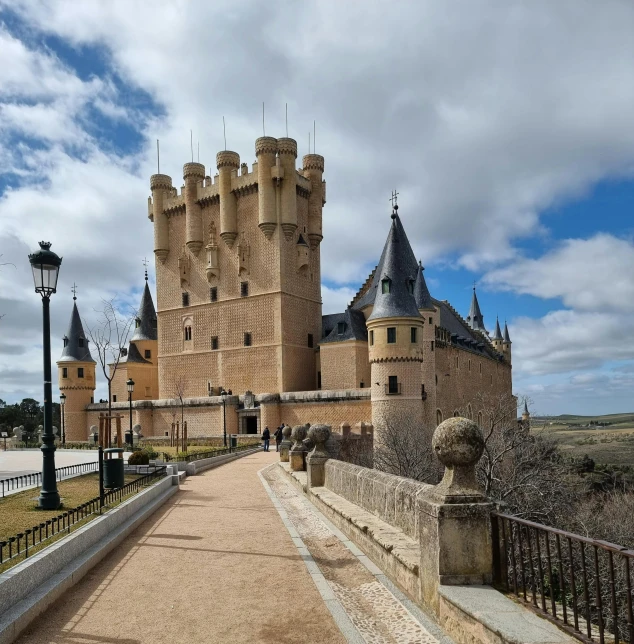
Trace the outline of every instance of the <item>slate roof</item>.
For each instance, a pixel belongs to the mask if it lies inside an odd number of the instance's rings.
[[[498,340],[502,340],[502,336],[499,323],[499,319],[496,318],[496,323],[495,332],[493,338],[493,339]]]
[[[333,314],[322,316],[322,336],[321,343],[341,342],[347,340],[360,340],[367,341],[367,330],[365,318],[362,312],[348,307],[344,313]],[[344,324],[343,334],[339,334],[338,326],[340,322]]]
[[[414,287],[414,296],[416,303],[418,309],[432,309],[433,305],[432,298],[428,289],[424,276],[424,268],[421,261],[419,264],[417,269],[416,280]]]
[[[131,342],[143,340],[157,340],[157,318],[155,308],[146,278],[145,288],[143,293],[136,323],[137,325],[130,340]]]
[[[129,345],[128,352],[126,358],[127,363],[133,362],[134,363],[138,363],[151,364],[151,362],[145,359],[141,356],[140,352],[135,344],[131,342]]]
[[[505,322],[504,330],[503,334],[503,338],[505,343],[511,343],[509,334],[508,327],[506,321]]]
[[[469,313],[467,320],[472,329],[482,331],[486,333],[482,314],[479,305],[479,303],[477,298],[475,286],[473,288],[473,293],[471,305]]]
[[[368,320],[397,317],[421,317],[413,293],[418,267],[415,261],[411,261],[414,256],[397,213],[397,205],[392,216],[392,222],[382,255],[380,265],[375,274],[374,304],[372,312]],[[382,293],[382,280],[390,279],[389,293]]]
[[[59,362],[73,362],[75,361],[96,363],[90,353],[89,346],[89,342],[84,332],[83,327],[76,303],[75,297],[74,300],[70,323],[66,334],[64,338],[65,345]],[[83,344],[83,347],[80,346],[80,340]]]

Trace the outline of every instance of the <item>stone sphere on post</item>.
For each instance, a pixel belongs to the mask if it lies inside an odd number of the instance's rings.
[[[305,451],[305,447],[303,444],[304,439],[306,438],[307,432],[307,427],[304,425],[297,425],[292,429],[290,437],[293,442],[293,446],[291,447],[291,451]]]
[[[282,431],[282,434],[284,438],[283,440],[291,440],[291,434],[292,430],[291,426],[285,425]]]
[[[444,498],[446,502],[466,502],[474,498],[482,498],[482,493],[477,483],[475,467],[483,453],[485,444],[481,430],[476,423],[468,419],[460,417],[452,417],[441,423],[435,430],[432,441],[432,448],[438,459],[446,467],[443,479],[436,489],[436,495]]]
[[[320,456],[328,458],[328,454],[325,445],[331,434],[331,427],[323,424],[318,424],[311,426],[308,432],[308,436],[312,441],[314,445],[313,451],[311,452],[311,456]]]

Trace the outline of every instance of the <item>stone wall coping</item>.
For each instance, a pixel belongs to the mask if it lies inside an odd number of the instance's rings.
[[[331,402],[357,400],[371,400],[371,388],[365,388],[363,389],[335,390],[320,390],[300,392],[287,392],[279,394],[280,403],[300,403]]]

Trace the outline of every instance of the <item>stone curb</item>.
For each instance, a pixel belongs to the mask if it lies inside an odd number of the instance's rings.
[[[186,464],[185,471],[188,476],[192,476],[232,461],[247,455],[250,455],[262,451],[262,447],[259,446],[251,450],[246,450],[231,454],[206,458],[191,462]]]
[[[0,575],[0,644],[11,644],[27,626],[98,563],[126,537],[166,501],[178,491],[178,487],[173,485],[173,476],[167,476],[156,484],[140,493],[106,514],[91,521],[68,537],[52,544],[35,555]]]

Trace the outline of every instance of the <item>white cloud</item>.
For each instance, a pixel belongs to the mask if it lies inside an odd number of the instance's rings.
[[[327,314],[343,312],[351,301],[356,293],[356,290],[348,287],[331,288],[325,285],[322,285],[322,311],[324,315]]]

